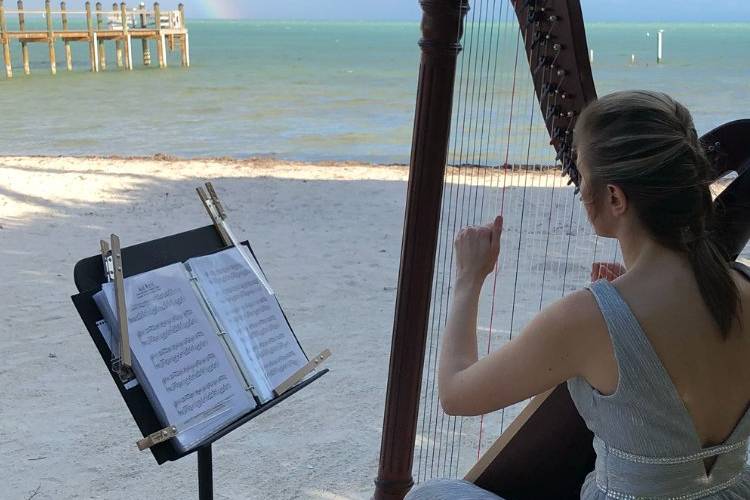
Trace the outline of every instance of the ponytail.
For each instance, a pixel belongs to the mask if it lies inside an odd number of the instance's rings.
[[[733,321],[738,317],[737,312],[740,306],[739,293],[724,256],[713,241],[705,233],[699,237],[686,242],[688,259],[696,279],[702,299],[706,304],[724,339],[728,337]]]

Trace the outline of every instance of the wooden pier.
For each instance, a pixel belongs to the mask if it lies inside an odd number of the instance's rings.
[[[128,9],[125,2],[113,4],[112,10],[102,10],[102,4],[98,1],[93,12],[90,2],[86,2],[84,11],[68,11],[65,2],[61,2],[59,11],[52,11],[50,0],[46,0],[44,11],[24,10],[23,0],[17,0],[17,11],[5,10],[4,1],[0,0],[0,39],[7,78],[13,78],[11,43],[14,39],[20,43],[24,74],[30,74],[29,43],[48,44],[50,72],[54,75],[57,71],[55,42],[63,42],[67,71],[74,70],[70,43],[79,42],[88,43],[90,72],[104,71],[107,66],[105,42],[115,43],[115,62],[118,68],[133,70],[133,40],[141,39],[141,49],[144,66],[150,66],[152,61],[149,41],[154,40],[156,47],[156,58],[161,69],[167,67],[167,52],[179,47],[182,67],[190,67],[189,37],[185,22],[184,7],[181,3],[177,10],[161,12],[158,2],[153,5],[153,10],[147,10],[142,2],[137,9]],[[45,21],[47,29],[27,30],[29,18],[34,16]],[[17,29],[8,30],[9,20],[17,20]],[[78,23],[71,23],[71,18],[76,19]]]

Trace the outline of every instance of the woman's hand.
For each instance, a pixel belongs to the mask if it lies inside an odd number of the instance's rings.
[[[617,263],[596,262],[592,264],[591,281],[594,282],[600,279],[605,279],[608,281],[612,281],[625,273],[626,269],[621,263]]]
[[[459,231],[454,243],[456,252],[457,281],[469,283],[480,286],[495,267],[499,253],[500,243],[500,237],[503,221],[502,216],[497,216],[493,223],[482,226],[471,226],[463,228]]]

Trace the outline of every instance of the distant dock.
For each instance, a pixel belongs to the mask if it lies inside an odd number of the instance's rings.
[[[46,43],[49,48],[49,64],[52,75],[57,73],[56,40],[64,43],[66,70],[73,71],[71,43],[78,42],[88,43],[89,52],[89,69],[93,72],[105,71],[107,67],[106,42],[115,42],[115,65],[126,70],[133,70],[133,40],[140,40],[144,67],[152,65],[150,41],[154,41],[156,46],[156,60],[160,68],[167,67],[167,50],[172,51],[179,47],[182,67],[190,67],[189,35],[186,27],[183,4],[179,5],[178,10],[161,12],[158,2],[153,5],[153,10],[147,10],[142,2],[138,8],[128,10],[126,3],[113,4],[111,11],[104,11],[99,1],[92,13],[91,2],[85,2],[85,11],[68,11],[65,2],[61,2],[59,11],[52,11],[50,0],[45,1],[45,11],[24,10],[23,0],[17,1],[17,11],[5,10],[4,1],[0,0],[0,39],[7,78],[12,78],[14,69],[11,51],[11,41],[19,41],[22,56],[23,70],[26,75],[30,75],[29,43]],[[33,28],[46,25],[46,29],[27,29],[30,20],[35,21]],[[17,30],[8,30],[9,20],[16,21]]]

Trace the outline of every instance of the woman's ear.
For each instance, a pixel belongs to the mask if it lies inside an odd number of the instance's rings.
[[[606,185],[608,204],[612,214],[615,216],[623,216],[627,210],[628,206],[627,197],[624,192],[619,186],[611,184]]]

